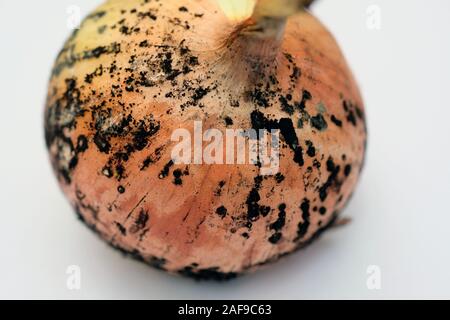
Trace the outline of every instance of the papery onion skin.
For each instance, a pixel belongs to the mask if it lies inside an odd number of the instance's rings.
[[[52,164],[62,188],[81,219],[110,244],[160,269],[197,278],[229,279],[303,247],[333,223],[350,198],[359,177],[365,155],[366,129],[363,103],[356,83],[334,39],[319,21],[305,10],[289,18],[279,43],[265,42],[240,33],[231,36],[239,26],[227,19],[215,2],[210,0],[185,1],[179,0],[164,1],[110,0],[84,20],[80,28],[69,39],[55,62],[49,86],[45,115],[45,134]],[[174,165],[171,161],[171,135],[177,127],[192,130],[194,120],[202,121],[204,128],[267,128],[281,128],[282,141],[280,173],[275,176],[261,176],[255,165]]]

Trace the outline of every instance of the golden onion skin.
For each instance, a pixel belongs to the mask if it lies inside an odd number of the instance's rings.
[[[303,247],[332,225],[354,191],[364,160],[366,137],[364,107],[357,85],[335,40],[320,22],[305,10],[289,17],[279,43],[247,35],[241,25],[228,19],[213,0],[182,1],[110,0],[89,15],[68,40],[58,56],[51,75],[45,113],[45,136],[52,164],[61,186],[80,218],[106,241],[115,247],[160,269],[197,278],[229,279]],[[228,128],[280,129],[282,143],[279,174],[263,177],[256,165],[176,165],[171,162],[171,151],[176,143],[171,141],[172,132],[179,127],[193,130],[193,121],[202,121],[204,129],[217,128],[224,132]]]

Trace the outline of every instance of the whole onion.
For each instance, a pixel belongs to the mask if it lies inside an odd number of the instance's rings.
[[[357,85],[336,42],[324,26],[304,8],[312,1],[194,0],[109,0],[88,16],[66,42],[54,65],[49,86],[45,115],[46,141],[53,167],[63,190],[81,219],[108,243],[157,268],[197,278],[228,279],[304,247],[334,223],[353,192],[363,164],[366,136],[364,109]],[[201,161],[209,142],[199,140],[194,129],[199,123],[204,133],[210,128],[223,133],[224,143],[216,145],[225,149],[229,142],[225,141],[226,130],[253,129],[259,136],[245,136],[246,143],[259,141],[261,132],[278,132],[280,137],[279,166],[270,174],[262,174],[262,161],[239,163],[206,163]],[[201,149],[199,162],[181,163],[172,156],[179,143],[173,136],[178,129],[192,134],[188,144]]]

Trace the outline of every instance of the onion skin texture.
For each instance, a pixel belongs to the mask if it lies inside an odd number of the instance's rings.
[[[305,246],[334,223],[351,196],[363,166],[366,141],[366,128],[363,103],[356,83],[335,40],[322,24],[305,10],[288,18],[282,37],[279,42],[262,40],[236,31],[239,26],[227,19],[213,0],[159,1],[116,0],[107,2],[87,17],[68,40],[57,58],[50,80],[45,113],[45,135],[52,165],[62,189],[81,219],[111,245],[157,268],[199,279],[228,279],[256,268]],[[171,163],[172,133],[177,128],[193,129],[194,120],[203,122],[203,128],[217,128],[224,132],[228,128],[281,128],[280,173],[274,176],[262,176],[256,165],[176,165]]]

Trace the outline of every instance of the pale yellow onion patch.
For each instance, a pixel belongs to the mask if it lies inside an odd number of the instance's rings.
[[[241,21],[246,19],[252,16],[254,9],[257,0],[216,0],[224,13],[231,21]]]
[[[280,18],[287,17],[297,12],[301,9],[303,4],[308,1],[296,0],[259,0],[254,10],[254,15],[257,17],[262,16],[269,17],[273,17]]]

